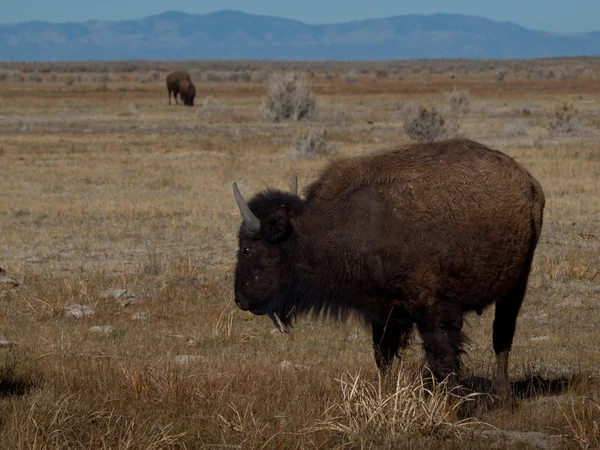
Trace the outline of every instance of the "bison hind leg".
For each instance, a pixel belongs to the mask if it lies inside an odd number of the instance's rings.
[[[510,293],[496,303],[496,308],[493,326],[493,345],[496,356],[496,375],[494,381],[494,388],[499,392],[505,393],[509,392],[508,369],[509,354],[511,349],[515,331],[517,318],[526,292],[529,269],[525,274]]]

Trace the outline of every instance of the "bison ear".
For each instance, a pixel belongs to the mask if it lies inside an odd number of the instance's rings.
[[[261,222],[261,226],[260,230],[262,237],[270,243],[275,244],[287,239],[292,230],[288,213],[284,210],[280,210],[273,213],[269,214],[265,220]]]

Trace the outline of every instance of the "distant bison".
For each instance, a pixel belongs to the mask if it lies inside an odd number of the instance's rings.
[[[168,87],[169,105],[171,105],[171,91],[176,102],[178,105],[177,95],[179,94],[185,106],[193,106],[196,93],[196,89],[188,72],[182,71],[176,71],[168,75],[166,79],[167,89]]]
[[[545,199],[541,186],[529,172],[507,155],[470,140],[461,139],[409,146],[371,155],[339,160],[331,163],[317,180],[306,188],[304,201],[297,194],[297,179],[291,193],[269,190],[259,193],[247,204],[234,183],[234,194],[243,219],[239,232],[239,247],[235,277],[235,303],[241,308],[257,315],[268,314],[274,322],[289,328],[297,315],[312,311],[343,319],[351,312],[356,312],[371,325],[376,364],[383,371],[407,344],[414,324],[421,336],[429,367],[437,378],[449,377],[455,382],[459,373],[463,339],[461,334],[464,314],[471,311],[479,312],[492,303],[496,305],[493,329],[493,344],[497,361],[495,386],[506,390],[508,379],[508,357],[514,335],[517,316],[524,297],[533,257],[540,236]]]

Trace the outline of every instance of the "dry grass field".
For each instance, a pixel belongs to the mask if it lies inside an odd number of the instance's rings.
[[[318,103],[318,114],[310,120],[273,123],[262,118],[260,107],[268,87],[253,65],[250,77],[210,76],[196,68],[196,107],[169,106],[164,81],[167,71],[117,71],[101,74],[49,66],[31,76],[26,67],[5,65],[0,88],[0,266],[18,283],[0,282],[0,449],[89,448],[150,449],[435,448],[444,449],[515,448],[591,448],[600,446],[600,67],[598,60],[558,60],[538,63],[540,70],[478,62],[437,70],[395,67],[343,66],[320,64],[307,79]],[[267,186],[286,189],[297,173],[301,189],[316,177],[329,159],[361,154],[411,142],[402,125],[418,106],[434,107],[444,117],[450,134],[463,135],[505,152],[526,166],[541,181],[547,200],[544,228],[513,346],[510,374],[517,395],[514,403],[476,409],[469,418],[457,413],[461,399],[448,402],[442,387],[425,396],[416,375],[423,361],[417,335],[406,353],[396,381],[380,384],[372,355],[370,331],[351,318],[346,324],[304,318],[290,334],[274,333],[270,320],[237,310],[233,300],[233,274],[240,218],[230,186],[236,180],[246,197]],[[493,376],[492,307],[481,316],[469,314],[465,331],[471,340],[463,360],[465,375]],[[306,158],[290,149],[308,130],[324,128],[333,153]],[[126,289],[136,296],[117,300],[102,295],[107,289]],[[95,314],[80,318],[71,317],[72,305],[88,306]],[[577,67],[577,76],[547,76],[548,71],[568,73]],[[499,435],[489,429],[539,433]],[[567,113],[554,111],[566,102]]]

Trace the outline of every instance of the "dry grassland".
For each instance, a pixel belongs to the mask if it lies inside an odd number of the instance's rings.
[[[0,356],[0,447],[8,449],[99,448],[241,448],[483,448],[490,445],[487,429],[542,432],[558,448],[594,447],[600,444],[600,126],[600,82],[593,79],[534,79],[510,75],[500,82],[470,63],[471,72],[463,75],[408,73],[401,81],[394,75],[357,74],[358,79],[326,75],[327,67],[309,79],[319,105],[318,119],[306,122],[268,123],[261,118],[260,104],[267,88],[263,82],[197,82],[196,108],[169,106],[163,71],[158,80],[139,83],[132,72],[110,74],[111,82],[64,83],[42,72],[43,82],[0,82],[0,264],[21,286],[0,285]],[[524,164],[541,182],[547,197],[545,224],[513,347],[510,374],[520,394],[515,404],[481,410],[465,423],[439,392],[427,397],[413,375],[423,363],[417,335],[404,361],[398,384],[379,386],[368,332],[354,319],[342,324],[305,319],[289,335],[273,334],[270,320],[237,310],[233,301],[233,271],[240,218],[230,187],[237,180],[246,196],[268,186],[287,189],[294,174],[299,175],[301,189],[318,175],[328,158],[359,154],[410,142],[402,129],[405,116],[419,104],[436,106],[448,121],[459,125],[458,133],[502,150]],[[464,358],[465,375],[493,375],[492,309],[467,317],[468,353]],[[296,137],[312,127],[325,127],[337,147],[336,155],[309,159],[295,158],[289,150]],[[562,134],[548,131],[548,110],[565,101],[578,109],[576,131]],[[124,307],[99,295],[110,287],[134,291],[136,302]],[[468,111],[452,111],[447,97],[452,90],[467,91]],[[90,306],[96,314],[80,319],[69,317],[65,309],[75,304]],[[90,327],[112,325],[108,333]],[[539,448],[531,441],[518,448]],[[536,392],[525,389],[530,380]]]

